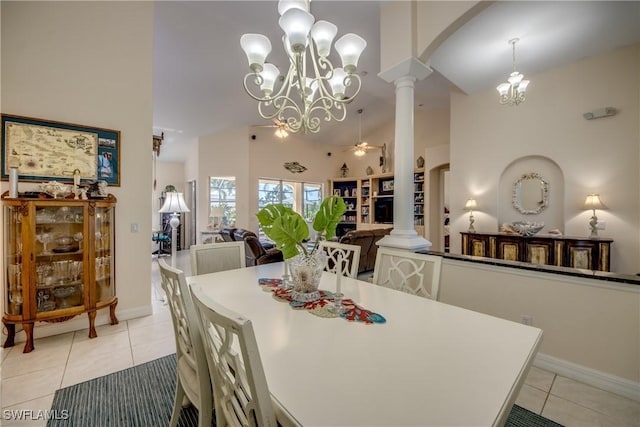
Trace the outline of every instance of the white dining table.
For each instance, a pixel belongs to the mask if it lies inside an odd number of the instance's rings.
[[[360,306],[384,316],[386,323],[368,324],[337,318],[318,317],[305,310],[294,310],[288,304],[275,299],[258,285],[258,278],[279,278],[283,273],[283,262],[189,277],[190,286],[201,287],[210,298],[250,319],[253,325],[268,385],[273,398],[302,426],[491,426],[504,424],[543,337],[540,329],[382,287],[371,283],[342,277],[342,292]],[[324,272],[319,289],[335,291],[336,275]],[[473,278],[469,276],[469,286],[473,286]]]

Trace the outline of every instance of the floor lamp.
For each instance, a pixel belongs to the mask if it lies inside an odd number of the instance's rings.
[[[177,229],[180,224],[179,214],[183,212],[191,212],[187,206],[182,193],[174,192],[165,192],[166,197],[163,205],[159,212],[160,213],[171,213],[171,218],[169,223],[172,229],[171,238],[171,266],[175,268],[176,266],[177,234]]]

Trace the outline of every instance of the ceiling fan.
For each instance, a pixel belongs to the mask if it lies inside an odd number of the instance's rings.
[[[273,118],[273,124],[257,125],[253,125],[250,127],[259,127],[276,128],[274,135],[282,140],[289,135],[289,129],[287,123],[283,121],[278,120],[277,118]]]
[[[355,145],[344,151],[352,151],[357,157],[361,157],[365,155],[368,151],[380,149],[384,147],[375,145],[370,145],[366,142],[362,140],[362,117],[363,109],[358,109],[357,111],[359,115],[359,134],[358,141]]]

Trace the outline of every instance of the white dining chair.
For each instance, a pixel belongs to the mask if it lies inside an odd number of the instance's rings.
[[[344,261],[341,268],[340,274],[357,279],[360,258],[361,246],[346,244],[330,241],[321,241],[319,244],[319,248],[327,254],[328,258],[325,270],[337,274],[338,256]]]
[[[185,278],[184,273],[180,270],[171,267],[163,260],[159,260],[161,283],[167,297],[173,324],[176,347],[177,364],[176,368],[177,378],[173,409],[170,422],[170,427],[175,427],[178,422],[185,397],[198,409],[198,427],[211,427],[213,404],[213,391],[203,344],[197,322],[197,316]]]
[[[217,427],[234,426],[245,426],[264,427],[281,425],[286,426],[298,425],[272,398],[267,383],[252,324],[250,320],[218,304],[204,294],[200,287],[194,286],[191,290],[194,304],[197,312],[200,329],[203,339],[211,381],[214,385],[216,423]]]
[[[219,242],[221,243],[199,244],[190,246],[190,253],[191,269],[192,275],[198,275],[246,267],[245,250],[245,246],[244,242]]]
[[[431,299],[438,300],[439,292],[442,257],[383,247],[378,247],[374,270],[373,283],[382,286],[402,291],[411,294]]]

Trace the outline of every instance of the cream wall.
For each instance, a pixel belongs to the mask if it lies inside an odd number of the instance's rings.
[[[238,209],[237,226],[257,231],[258,226],[255,216],[257,209],[257,182],[259,178],[269,178],[324,183],[328,192],[330,180],[340,176],[341,164],[346,163],[349,169],[348,176],[365,176],[367,166],[371,166],[375,173],[381,173],[379,162],[380,150],[372,151],[362,157],[355,157],[349,149],[349,145],[336,145],[305,141],[303,137],[293,134],[282,141],[273,136],[273,130],[256,128],[237,128],[201,137],[192,147],[182,169],[179,164],[158,161],[157,188],[154,200],[158,198],[165,185],[170,183],[181,189],[185,182],[192,179],[197,181],[198,204],[197,209],[197,232],[205,230],[208,222],[208,180],[210,176],[235,176],[237,180]],[[416,114],[416,138],[414,158],[425,155],[426,147],[448,144],[449,134],[449,113],[447,109],[434,110],[419,110]],[[392,171],[394,123],[390,121],[364,139],[374,146],[386,143],[390,159],[387,171]],[[283,168],[283,163],[295,160],[308,169],[300,174],[294,174]],[[153,210],[152,216],[157,222],[157,216]],[[251,135],[256,135],[256,140],[251,139]]]
[[[151,185],[152,96],[153,2],[2,2],[2,69],[1,78],[2,112],[120,130],[121,134],[121,187],[108,187],[118,200],[116,211],[116,283],[119,302],[116,313],[123,319],[150,313],[151,275],[149,257],[149,244],[151,233],[151,202],[148,196]],[[83,316],[64,323],[39,325],[34,329],[37,337],[54,328],[78,329],[87,327],[87,317]],[[108,316],[101,310],[96,321],[103,324]],[[131,233],[131,223],[139,224],[139,232]],[[20,192],[31,186],[21,185]]]
[[[640,256],[639,232],[640,218],[640,143],[639,132],[640,44],[592,57],[543,73],[525,76],[531,81],[525,102],[516,107],[500,106],[494,90],[471,95],[453,93],[451,100],[451,252],[460,253],[460,232],[468,227],[468,214],[462,210],[465,200],[473,195],[479,203],[475,226],[477,231],[494,232],[498,230],[500,210],[510,203],[510,195],[499,193],[501,175],[514,160],[529,156],[544,156],[557,164],[564,178],[564,188],[557,182],[550,182],[550,193],[565,193],[562,200],[549,206],[549,212],[562,212],[564,224],[554,224],[567,235],[588,237],[590,212],[582,209],[587,193],[599,193],[608,210],[598,211],[598,219],[607,223],[599,235],[614,239],[611,256],[611,271],[637,274]],[[617,116],[588,121],[581,117],[583,113],[608,106],[619,109]],[[539,217],[531,215],[528,220],[536,221]]]
[[[197,180],[197,196],[198,200],[197,215],[197,233],[207,229],[209,212],[209,199],[208,184],[210,176],[234,176],[236,180],[236,208],[237,212],[236,225],[240,228],[247,228],[249,213],[249,197],[248,193],[250,172],[248,167],[249,143],[247,128],[231,128],[221,132],[200,137],[195,149],[197,150]],[[192,166],[186,169],[186,174],[193,174]]]
[[[553,370],[575,378],[635,399],[640,399],[640,372],[638,362],[640,358],[640,290],[637,285],[613,284],[609,282],[485,265],[448,259],[444,259],[441,274],[440,301],[517,322],[525,315],[532,316],[534,326],[543,329],[543,341],[536,360],[556,362]]]
[[[320,183],[325,184],[325,195],[329,193],[329,180],[340,175],[340,168],[345,161],[350,169],[349,175],[355,175],[351,168],[357,169],[353,154],[342,151],[349,147],[307,141],[296,135],[291,135],[282,141],[272,136],[273,131],[269,129],[258,132],[254,129],[250,132],[258,138],[250,141],[249,165],[251,186],[248,190],[249,196],[249,229],[257,231],[258,223],[255,215],[258,210],[257,180],[261,178],[269,178]],[[284,163],[296,161],[308,169],[302,173],[292,173],[284,168]]]

